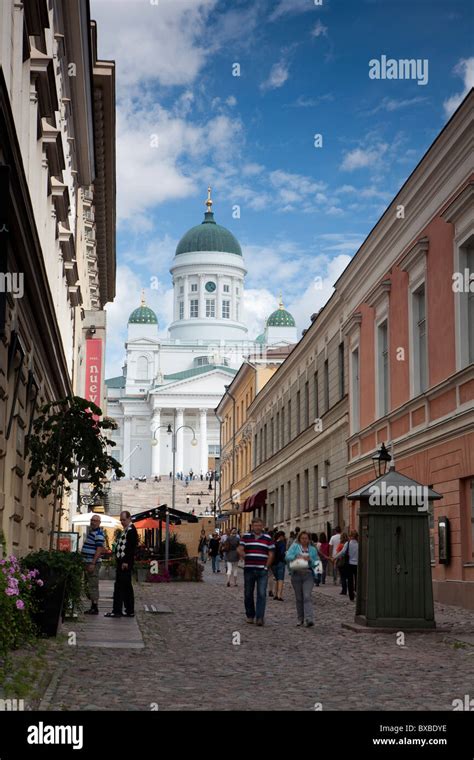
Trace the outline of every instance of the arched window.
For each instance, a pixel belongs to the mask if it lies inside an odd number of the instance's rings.
[[[137,361],[137,370],[136,379],[141,380],[148,380],[148,360],[146,356],[140,356]]]

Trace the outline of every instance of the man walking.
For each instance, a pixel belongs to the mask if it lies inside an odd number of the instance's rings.
[[[85,611],[85,614],[98,615],[99,587],[99,572],[101,560],[101,556],[104,551],[105,537],[103,532],[100,527],[101,519],[99,514],[93,514],[90,523],[90,529],[84,541],[81,552],[81,556],[84,563],[85,581],[85,592],[87,597],[91,603],[90,609]]]
[[[244,559],[244,598],[246,614],[248,623],[254,623],[255,617],[257,626],[264,626],[264,620],[268,575],[268,571],[273,561],[275,546],[271,537],[263,531],[263,521],[259,518],[253,518],[251,525],[251,530],[242,536],[238,549],[240,557]],[[256,606],[254,597],[255,586],[257,587]]]
[[[337,548],[340,542],[341,534],[341,529],[339,525],[333,530],[333,534],[330,539],[329,544],[331,552],[332,565],[333,575],[333,580],[334,584],[337,584],[337,580],[338,572],[337,565],[335,561],[335,556],[337,553]]]
[[[132,583],[132,572],[138,539],[138,535],[135,527],[131,521],[131,516],[129,511],[123,511],[120,515],[120,521],[122,525],[123,531],[117,542],[115,549],[116,561],[116,578],[114,586],[113,604],[113,608],[112,612],[106,613],[105,617],[119,617],[123,616],[123,605],[125,608],[125,616],[130,617],[134,617],[134,595]]]

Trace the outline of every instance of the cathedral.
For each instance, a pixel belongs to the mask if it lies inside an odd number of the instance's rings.
[[[212,209],[211,188],[209,188],[203,222],[187,231],[178,244],[170,271],[173,283],[173,322],[169,325],[167,339],[158,338],[158,317],[146,304],[143,292],[140,305],[129,316],[125,363],[122,376],[106,380],[108,413],[119,425],[113,436],[116,443],[113,454],[122,464],[127,477],[159,476],[172,471],[172,437],[166,433],[169,424],[176,432],[176,472],[203,474],[214,468],[215,457],[219,456],[220,426],[214,410],[242,363],[251,355],[253,361],[265,357],[266,348],[295,344],[297,340],[295,320],[284,308],[281,297],[279,307],[266,321],[264,332],[255,339],[249,339],[244,310],[244,284],[247,271],[239,242],[229,230],[216,223]]]

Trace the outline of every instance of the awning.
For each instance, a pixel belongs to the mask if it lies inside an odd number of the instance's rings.
[[[261,507],[265,506],[267,494],[267,490],[264,489],[249,497],[245,501],[242,507],[242,512],[249,512]]]
[[[198,517],[189,513],[167,507],[167,505],[160,505],[131,516],[132,523],[136,523],[144,519],[151,518],[155,520],[166,520],[166,511],[168,511],[170,523],[174,523],[179,524],[183,521],[193,523],[198,523]]]

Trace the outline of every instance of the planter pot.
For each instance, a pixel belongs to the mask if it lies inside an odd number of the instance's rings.
[[[136,577],[138,582],[146,582],[149,572],[149,568],[136,568]]]
[[[44,582],[44,586],[38,589],[37,597],[38,605],[38,611],[33,615],[33,619],[39,630],[42,634],[51,637],[57,636],[61,626],[66,583],[64,578],[52,575]]]

